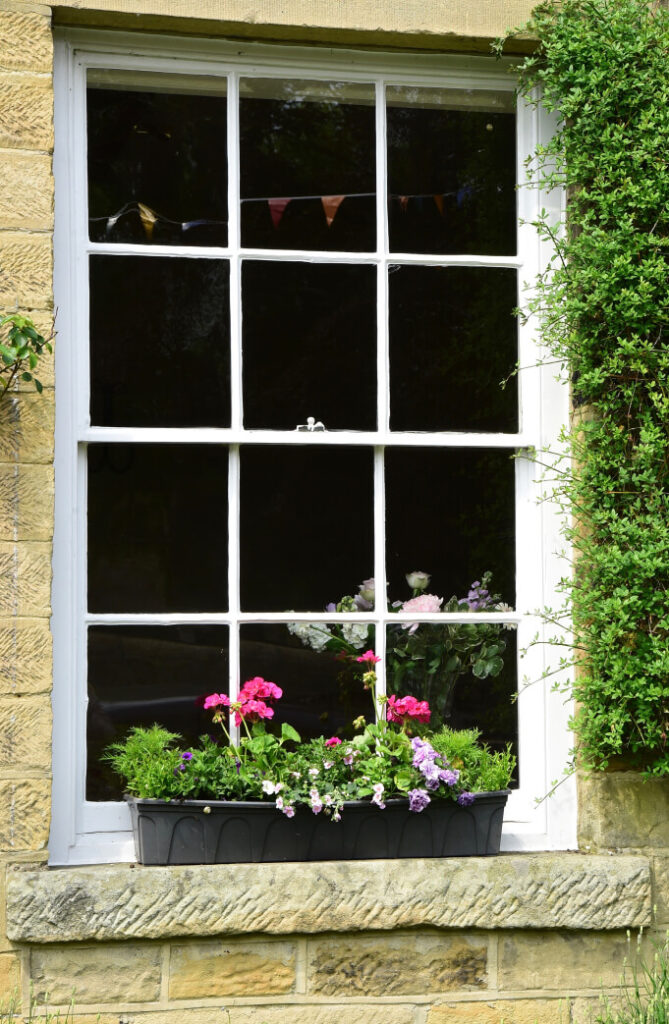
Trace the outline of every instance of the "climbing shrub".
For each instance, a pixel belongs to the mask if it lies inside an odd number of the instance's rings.
[[[528,166],[530,183],[545,189],[564,188],[568,198],[566,224],[555,224],[544,211],[535,225],[543,237],[555,242],[555,257],[536,283],[522,315],[536,320],[544,344],[570,383],[574,413],[570,429],[565,432],[567,455],[545,452],[537,456],[553,481],[553,495],[569,515],[564,531],[575,552],[573,567],[561,582],[574,629],[577,670],[573,693],[578,706],[573,721],[579,762],[602,769],[619,754],[650,775],[669,774],[669,281],[669,14],[661,5],[642,0],[565,0],[541,3],[524,29],[538,39],[538,47],[519,67],[521,94],[560,116],[553,141],[537,150]]]

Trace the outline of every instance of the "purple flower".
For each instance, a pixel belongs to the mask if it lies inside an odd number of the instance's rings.
[[[193,756],[192,752],[188,751],[187,751],[183,753],[182,752],[181,757],[183,761],[188,761],[192,760]]]
[[[460,774],[458,770],[445,769],[440,771],[439,776],[440,781],[451,787],[457,783]]]
[[[459,795],[457,799],[457,803],[461,806],[470,806],[474,801],[474,796],[471,792],[465,791]]]
[[[430,802],[430,798],[426,790],[417,788],[408,792],[409,802],[409,810],[416,813],[421,812]]]
[[[337,608],[336,609],[336,604],[333,602],[329,602],[325,607],[325,611],[330,612],[336,612]]]

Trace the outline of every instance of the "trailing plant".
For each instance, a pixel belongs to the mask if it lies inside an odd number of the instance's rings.
[[[43,391],[43,385],[34,372],[45,352],[52,353],[51,338],[47,339],[40,334],[31,318],[15,313],[0,316],[0,399],[5,395],[17,377],[25,382],[32,382],[39,393]]]
[[[539,40],[535,52],[519,66],[521,95],[560,117],[553,140],[538,147],[528,165],[530,185],[547,190],[565,188],[568,199],[566,225],[542,211],[535,224],[542,238],[553,243],[555,256],[535,284],[523,316],[535,318],[551,359],[571,384],[574,413],[570,429],[563,434],[567,452],[546,451],[536,456],[566,517],[565,535],[575,551],[573,570],[561,581],[566,607],[546,618],[559,622],[566,609],[573,617],[577,671],[572,691],[578,706],[573,720],[579,764],[603,769],[618,754],[650,775],[669,773],[669,345],[669,75],[669,12],[658,4],[642,0],[553,0],[539,4],[525,29]]]

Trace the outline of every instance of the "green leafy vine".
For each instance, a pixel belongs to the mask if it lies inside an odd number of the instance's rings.
[[[561,583],[577,640],[574,720],[579,764],[602,769],[619,757],[650,775],[669,774],[669,291],[669,11],[647,0],[554,0],[539,4],[525,28],[540,42],[520,66],[520,91],[526,98],[559,115],[559,126],[550,144],[538,148],[528,165],[533,185],[549,190],[559,187],[567,190],[567,224],[555,224],[544,211],[535,224],[542,237],[555,243],[555,257],[537,281],[523,315],[537,320],[544,343],[571,383],[574,418],[564,437],[568,454],[540,453],[555,497],[569,517],[564,531],[576,554],[573,568]]]
[[[17,378],[26,382],[32,382],[40,394],[44,386],[35,374],[38,365],[45,352],[52,353],[51,338],[47,339],[40,334],[30,318],[17,313],[4,315],[0,314],[0,401]]]

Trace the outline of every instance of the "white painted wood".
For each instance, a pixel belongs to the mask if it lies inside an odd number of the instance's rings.
[[[76,30],[60,35],[56,49],[56,223],[55,244],[59,342],[56,348],[58,384],[56,456],[57,491],[54,566],[54,813],[50,849],[51,863],[60,864],[132,859],[126,805],[85,801],[86,631],[87,625],[215,623],[230,625],[230,694],[239,686],[239,626],[250,623],[371,621],[376,627],[377,654],[384,655],[386,623],[398,621],[381,600],[369,616],[315,612],[245,613],[239,605],[239,445],[362,445],[374,448],[374,573],[377,581],[385,579],[383,451],[387,446],[522,450],[551,441],[567,414],[568,393],[553,382],[552,371],[535,367],[537,350],[533,324],[520,328],[518,386],[521,423],[516,434],[390,432],[388,393],[388,269],[394,265],[469,266],[518,269],[520,282],[533,280],[546,257],[530,224],[518,228],[518,254],[502,257],[389,253],[384,101],[386,84],[511,91],[515,87],[506,62],[438,55],[395,55],[192,39]],[[227,247],[163,246],[89,242],[86,205],[85,75],[87,67],[228,78],[229,242]],[[229,610],[220,613],[92,614],[85,610],[85,456],[87,443],[219,444],[229,446]],[[88,318],[88,257],[98,253],[160,257],[219,258],[229,261],[232,403],[231,428],[116,428],[91,426],[89,417]],[[374,253],[358,253],[254,249],[241,247],[239,209],[238,75],[285,78],[288,67],[293,78],[374,83],[376,98],[377,247]],[[378,302],[377,367],[379,430],[371,432],[289,432],[243,429],[241,260],[252,259],[376,265]],[[503,843],[506,849],[564,849],[575,845],[575,803],[572,783],[566,783],[553,800],[534,806],[566,761],[569,742],[566,728],[569,706],[540,678],[550,660],[545,647],[532,646],[518,673],[536,681],[522,689],[518,699],[521,787],[510,799]],[[532,612],[550,602],[561,571],[552,551],[560,544],[557,519],[548,504],[536,504],[542,490],[531,462],[522,457],[516,462],[517,610],[509,613],[476,613],[476,621],[516,625],[520,647],[527,645],[541,624]],[[524,156],[550,127],[537,110],[518,104],[518,172],[521,176]],[[522,188],[518,196],[518,215],[530,222],[547,199]],[[402,621],[472,621],[464,614],[402,615]],[[379,682],[383,688],[383,662],[379,663]]]

